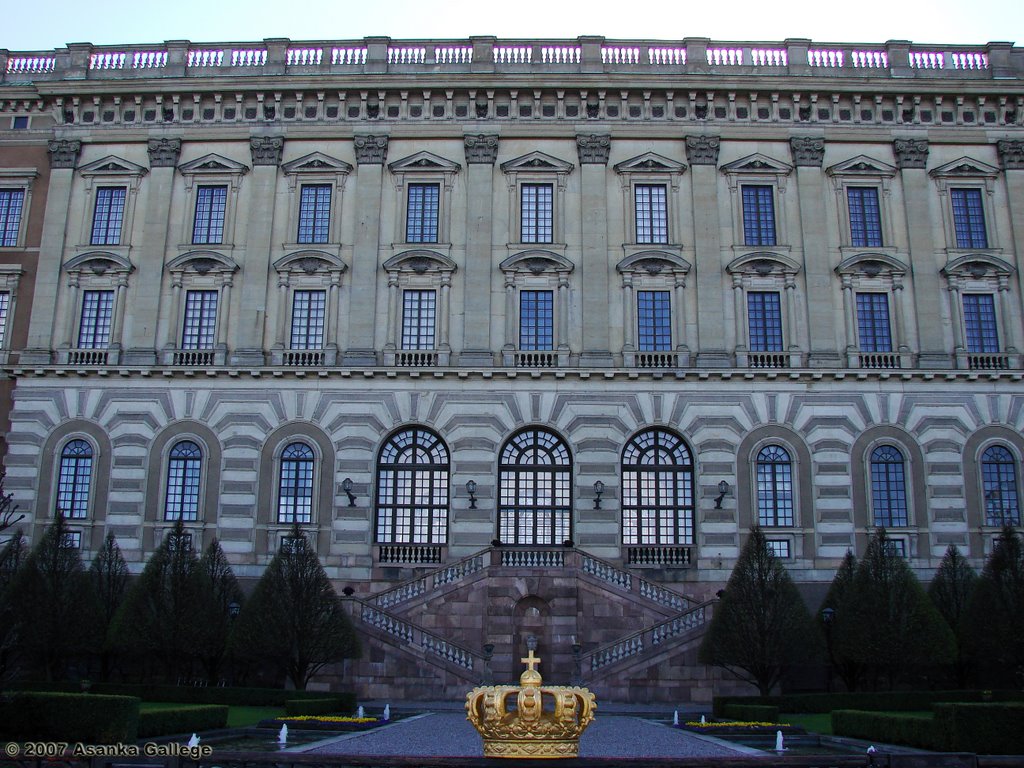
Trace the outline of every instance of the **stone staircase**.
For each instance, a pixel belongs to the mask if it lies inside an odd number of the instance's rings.
[[[711,614],[712,603],[703,603],[578,549],[556,548],[511,549],[490,547],[451,564],[437,567],[365,598],[348,598],[351,615],[368,640],[363,660],[350,666],[349,679],[365,697],[460,698],[475,684],[516,673],[514,664],[522,639],[512,610],[518,596],[538,595],[551,601],[551,626],[562,627],[548,641],[549,669],[576,678],[611,700],[631,700],[641,695],[628,692],[634,678],[646,678],[649,667],[670,664],[676,672],[695,666],[696,645]],[[681,700],[677,691],[671,700]]]

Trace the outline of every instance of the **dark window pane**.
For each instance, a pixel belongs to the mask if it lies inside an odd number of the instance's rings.
[[[994,301],[994,297],[990,294],[963,294],[962,298],[963,304],[965,332],[967,347],[967,351],[971,353],[996,353],[1000,351]]]
[[[439,194],[439,184],[408,184],[408,196],[406,221],[407,225],[406,242],[434,243],[438,242]]]
[[[693,543],[694,522],[693,465],[690,451],[680,438],[667,430],[655,429],[639,433],[627,443],[622,456],[622,535],[624,545],[684,545]]]
[[[782,326],[780,296],[778,292],[747,292],[748,303],[749,347],[751,351],[764,352],[783,352]]]
[[[94,245],[116,245],[120,244],[126,194],[126,187],[99,187],[96,191],[96,197],[90,243]]]
[[[553,243],[553,187],[549,184],[522,184],[521,189],[521,243]]]
[[[672,348],[670,291],[637,291],[638,333],[638,347],[640,351],[666,351]]]
[[[954,226],[957,243],[957,248],[987,248],[988,245],[983,206],[982,190],[973,188],[961,189],[954,188],[950,190],[950,196],[952,207]]]
[[[848,187],[847,191],[849,215],[851,230],[851,244],[856,247],[882,247],[881,220],[877,187]]]
[[[227,186],[199,186],[197,191],[192,243],[197,244],[222,244],[223,240],[227,193]]]
[[[523,351],[553,350],[553,291],[539,291],[525,290],[520,292],[520,336],[519,349]]]
[[[297,243],[305,244],[328,243],[332,189],[330,185],[303,185],[301,189]]]
[[[892,352],[892,347],[888,307],[888,295],[884,293],[856,293],[859,346],[861,352]]]
[[[635,202],[636,234],[636,242],[647,244],[661,244],[668,243],[667,222],[667,208],[666,189],[664,185],[637,185],[634,190]]]
[[[873,525],[880,527],[906,527],[908,523],[908,510],[905,479],[905,465],[902,453],[892,445],[885,445],[877,448],[872,452],[870,465],[873,515]]]
[[[407,429],[393,436],[380,451],[377,474],[377,509],[376,542],[381,543],[414,544],[443,544],[447,542],[447,530],[449,499],[449,457],[447,449],[437,435],[424,429]]]
[[[744,244],[749,245],[776,245],[773,186],[749,185],[742,185],[742,198],[744,234]]]

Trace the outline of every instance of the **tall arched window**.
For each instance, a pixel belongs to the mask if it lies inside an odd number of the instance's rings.
[[[184,440],[175,444],[170,451],[167,478],[164,519],[170,521],[194,521],[198,519],[200,482],[201,474],[202,452],[200,448],[195,442]]]
[[[982,456],[982,474],[984,498],[986,514],[986,524],[992,526],[1019,526],[1021,521],[1017,481],[1016,464],[1013,454],[1003,446],[995,445],[986,449]]]
[[[792,468],[792,461],[789,453],[780,445],[768,445],[758,452],[756,467],[756,476],[758,499],[758,521],[761,526],[774,527],[794,526],[794,502]]]
[[[905,475],[905,462],[903,454],[893,445],[882,445],[872,450],[870,462],[873,518],[874,525],[880,527],[904,527],[909,525]]]
[[[306,443],[294,442],[287,445],[281,453],[278,502],[278,523],[310,523],[312,519],[313,483],[315,455],[313,451]]]
[[[623,545],[673,545],[693,543],[694,514],[693,465],[690,451],[681,438],[666,430],[652,429],[634,436],[624,448],[622,462],[622,509]]]
[[[376,542],[383,544],[446,544],[449,498],[449,456],[447,448],[436,434],[421,428],[405,429],[392,436],[382,448],[378,459],[377,480],[377,519]]]
[[[500,455],[499,522],[498,537],[505,544],[547,545],[560,544],[572,538],[571,523],[571,459],[565,443],[554,433],[541,429],[528,429],[515,435],[506,442]]]
[[[88,516],[88,512],[93,453],[92,447],[83,439],[74,439],[66,443],[61,453],[56,506],[56,511],[68,519],[83,519]]]

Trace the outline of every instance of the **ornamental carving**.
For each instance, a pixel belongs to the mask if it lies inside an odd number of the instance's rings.
[[[52,169],[74,169],[81,149],[81,140],[50,140],[48,143],[48,148],[50,159],[50,165]]]
[[[469,135],[464,137],[466,162],[470,164],[495,164],[498,150],[498,135],[480,134],[478,135]]]
[[[577,136],[577,146],[580,164],[607,164],[610,150],[610,135],[592,134],[588,136]]]
[[[158,139],[150,139],[147,147],[151,167],[176,167],[181,149],[181,139],[160,138]]]
[[[283,137],[255,137],[250,140],[250,147],[253,165],[275,166],[280,164],[284,141]]]
[[[718,161],[720,141],[718,137],[708,136],[687,136],[685,140],[687,157],[688,161],[691,165],[717,165]]]
[[[797,137],[791,139],[791,148],[795,166],[822,167],[825,149],[825,142],[823,138]]]
[[[919,139],[898,139],[893,142],[897,168],[903,169],[925,169],[929,149],[927,140]]]
[[[358,164],[376,164],[383,165],[387,153],[388,143],[388,137],[381,135],[356,135],[353,140]]]
[[[997,147],[1001,160],[1003,168],[1007,170],[1024,170],[1024,141],[1020,140],[1001,140],[997,142]]]

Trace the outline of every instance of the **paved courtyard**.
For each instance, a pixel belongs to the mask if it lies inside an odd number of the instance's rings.
[[[320,742],[314,747],[302,751],[313,754],[363,756],[482,757],[482,739],[462,713],[444,712],[419,715],[364,733],[348,734],[328,743]],[[750,752],[741,747],[731,748],[700,736],[636,717],[626,716],[599,716],[582,735],[580,754],[581,758],[672,758],[695,757],[737,757]]]

